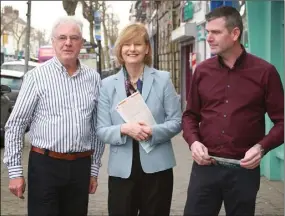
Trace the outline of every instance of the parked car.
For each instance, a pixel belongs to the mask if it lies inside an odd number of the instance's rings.
[[[2,148],[4,145],[4,128],[7,121],[10,115],[12,108],[12,106],[9,98],[6,94],[10,93],[11,92],[11,88],[9,86],[1,84],[1,126],[0,131],[1,129],[0,138],[0,144]]]
[[[24,72],[22,72],[14,70],[9,70],[1,69],[1,84],[8,86],[11,90],[10,92],[6,94],[8,96],[13,107],[15,103],[20,89],[22,84],[22,80],[24,75]]]
[[[22,60],[10,61],[5,62],[1,65],[1,69],[14,70],[16,71],[25,72],[25,61],[24,59],[20,59]],[[28,71],[31,70],[37,66],[41,64],[40,63],[34,62],[33,61],[29,61],[28,64]]]

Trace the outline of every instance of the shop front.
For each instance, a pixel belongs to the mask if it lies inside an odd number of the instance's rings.
[[[199,1],[182,1],[181,4],[181,23],[179,27],[172,31],[171,40],[179,42],[180,58],[180,67],[181,71],[180,78],[180,86],[182,110],[185,110],[187,103],[187,95],[190,89],[192,76],[194,72],[196,65],[207,58],[207,53],[209,53],[206,42],[205,37],[205,14],[209,11],[207,2]]]
[[[171,39],[173,41],[177,41],[179,42],[180,52],[180,63],[181,73],[180,78],[181,76],[180,82],[181,102],[182,110],[185,110],[187,102],[187,94],[189,91],[191,83],[192,75],[194,71],[192,65],[192,57],[194,53],[195,45],[195,37],[197,33],[196,30],[196,24],[194,23],[185,23],[185,24],[179,27],[172,32]]]

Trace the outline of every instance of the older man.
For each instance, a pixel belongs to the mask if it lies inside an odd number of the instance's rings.
[[[88,203],[88,193],[95,193],[97,186],[97,178],[104,148],[103,143],[98,140],[95,133],[96,121],[97,99],[101,82],[99,74],[95,71],[80,63],[78,56],[83,43],[82,34],[82,22],[73,17],[63,17],[56,22],[52,30],[52,42],[56,56],[42,65],[30,71],[25,75],[23,84],[14,108],[6,125],[4,162],[8,168],[10,180],[9,185],[10,192],[22,199],[25,188],[25,183],[21,161],[22,157],[23,138],[26,127],[30,122],[30,134],[32,147],[30,153],[28,171],[28,216],[61,215],[77,216],[87,215]]]

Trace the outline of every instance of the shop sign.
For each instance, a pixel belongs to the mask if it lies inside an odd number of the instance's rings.
[[[193,3],[191,1],[187,1],[185,5],[184,4],[183,13],[183,21],[185,22],[193,18],[193,10],[194,12],[193,7]]]
[[[200,11],[202,7],[202,2],[200,1],[188,1],[184,4],[183,11],[183,22],[185,22],[189,20],[193,19],[194,12],[195,13],[196,13]]]

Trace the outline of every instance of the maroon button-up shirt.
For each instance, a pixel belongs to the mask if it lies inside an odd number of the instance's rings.
[[[186,110],[183,115],[182,121],[183,135],[189,146],[195,141],[201,142],[208,148],[209,154],[227,158],[242,159],[249,148],[258,143],[262,145],[266,152],[280,145],[284,142],[284,93],[279,74],[273,65],[255,56],[248,53],[244,50],[232,69],[224,65],[220,57],[216,56],[206,60],[197,66],[193,77]],[[274,125],[270,132],[265,137],[265,114],[267,112]]]

